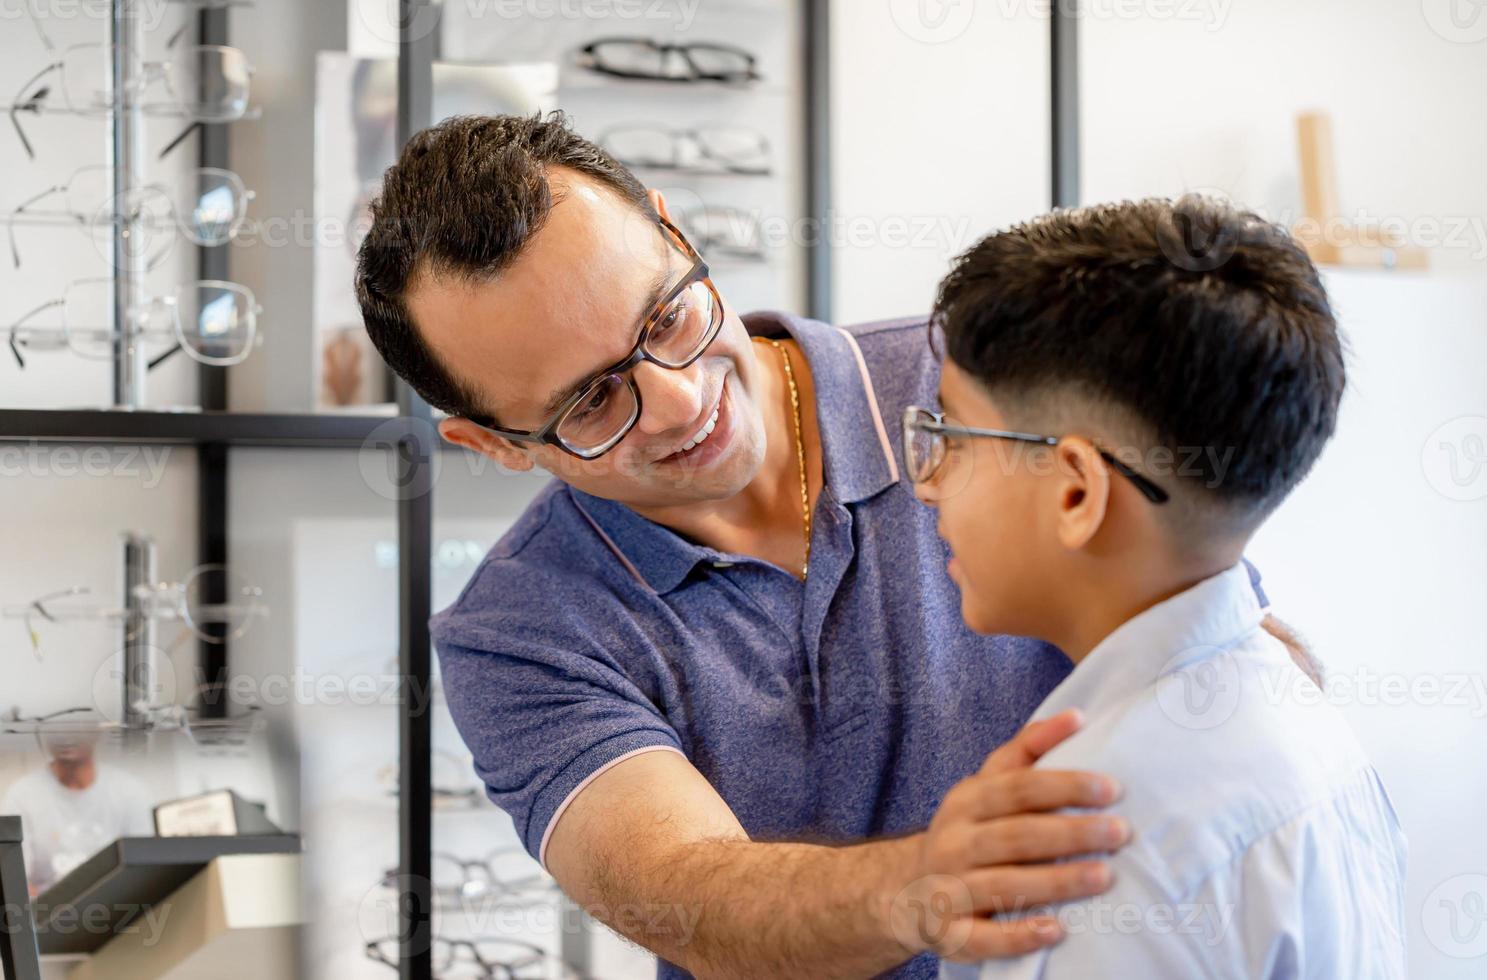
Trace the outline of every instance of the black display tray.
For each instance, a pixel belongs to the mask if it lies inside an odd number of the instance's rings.
[[[301,845],[298,835],[121,838],[108,845],[36,897],[33,904],[38,944],[41,954],[84,954],[93,952],[142,917],[218,857],[237,854],[300,853]]]

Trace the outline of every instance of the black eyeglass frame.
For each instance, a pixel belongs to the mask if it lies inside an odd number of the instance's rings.
[[[757,82],[761,77],[756,69],[757,59],[752,53],[734,46],[713,42],[670,44],[639,37],[609,37],[595,40],[580,49],[578,59],[580,66],[600,74],[626,79],[680,83],[693,83],[703,81],[730,82]],[[606,65],[597,50],[606,45],[628,45],[653,50],[663,59],[669,53],[678,53],[691,71],[691,75],[668,75],[657,72],[631,71]],[[696,61],[692,53],[698,51],[715,51],[741,58],[745,65],[743,71],[723,72],[706,72]]]
[[[715,340],[726,317],[721,296],[711,279],[708,265],[682,232],[664,218],[659,218],[660,225],[692,260],[691,268],[655,305],[640,328],[637,340],[627,356],[585,379],[542,426],[534,430],[509,429],[499,426],[491,415],[465,416],[471,422],[492,433],[516,442],[552,445],[580,460],[591,461],[608,453],[628,435],[643,412],[642,395],[633,378],[632,369],[645,361],[670,370],[683,370],[700,358]],[[557,430],[569,413],[589,396],[595,388],[611,375],[620,375],[631,392],[635,406],[630,418],[615,436],[591,450],[583,451],[570,446],[557,435]],[[714,309],[712,320],[694,352],[682,362],[670,362],[651,353],[647,347],[653,329],[668,307],[688,288],[699,281],[705,284],[713,299]]]
[[[913,431],[922,431],[955,437],[990,438],[1056,447],[1062,437],[964,426],[944,421],[944,414],[915,406],[909,406],[905,411],[903,418],[903,453],[907,474],[911,482],[927,482],[916,480],[911,444]],[[1166,491],[1104,449],[1096,446],[1099,455],[1114,469],[1133,484],[1144,497],[1154,504],[1165,504],[1171,497]],[[930,476],[944,465],[943,457]]]

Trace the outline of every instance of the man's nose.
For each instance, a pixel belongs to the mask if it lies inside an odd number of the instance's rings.
[[[702,375],[697,362],[685,369],[675,370],[644,362],[633,369],[633,376],[641,394],[642,412],[636,426],[649,435],[661,434],[696,421],[703,407]]]

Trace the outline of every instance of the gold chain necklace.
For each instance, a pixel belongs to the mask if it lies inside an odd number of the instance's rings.
[[[811,550],[811,527],[812,521],[809,503],[806,464],[802,432],[802,413],[798,388],[794,376],[791,360],[785,346],[770,338],[754,337],[754,341],[772,345],[781,355],[791,398],[801,493],[805,554],[805,560],[802,566],[802,578],[807,577]]]

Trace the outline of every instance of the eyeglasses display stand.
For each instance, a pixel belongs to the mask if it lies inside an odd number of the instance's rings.
[[[0,734],[35,734],[38,739],[57,734],[126,734],[132,732],[183,731],[195,740],[218,742],[245,738],[257,729],[256,706],[249,705],[235,716],[229,711],[217,717],[196,717],[187,704],[158,704],[158,627],[164,622],[176,622],[205,643],[220,643],[243,636],[256,620],[268,614],[259,587],[241,584],[229,585],[225,568],[203,565],[195,569],[180,583],[162,582],[157,577],[157,546],[150,537],[129,531],[121,536],[123,592],[119,606],[77,606],[73,598],[90,594],[88,588],[74,587],[37,598],[24,605],[0,608],[0,619],[21,620],[39,661],[44,656],[39,630],[43,624],[59,626],[69,621],[100,620],[116,622],[121,628],[120,698],[116,720],[90,707],[70,708],[37,717],[24,717],[16,706],[0,719]]]

